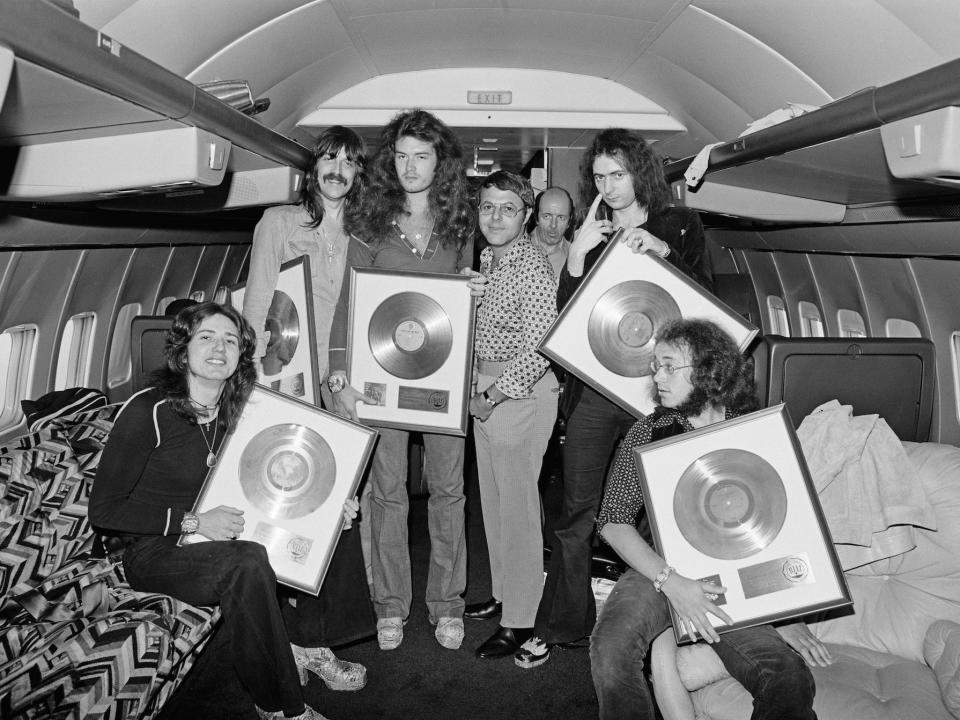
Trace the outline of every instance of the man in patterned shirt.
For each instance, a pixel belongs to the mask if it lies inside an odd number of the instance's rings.
[[[549,262],[524,233],[524,225],[532,211],[533,193],[528,181],[515,174],[499,170],[488,177],[481,186],[478,207],[480,228],[489,246],[482,251],[480,271],[488,279],[485,294],[477,315],[475,349],[478,391],[471,399],[482,510],[490,561],[493,597],[487,604],[502,609],[500,628],[476,650],[480,658],[512,656],[531,635],[543,583],[543,547],[537,482],[543,457],[557,414],[557,382],[546,359],[537,353],[536,346],[556,316],[555,282]]]

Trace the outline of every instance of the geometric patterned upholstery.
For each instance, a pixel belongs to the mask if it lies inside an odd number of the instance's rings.
[[[50,425],[0,448],[0,718],[154,718],[208,641],[220,616],[218,608],[197,608],[164,595],[134,592],[125,582],[121,564],[90,556],[94,538],[85,512],[101,452],[120,404],[54,420]]]

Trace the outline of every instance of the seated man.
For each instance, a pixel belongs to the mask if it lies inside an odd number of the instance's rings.
[[[711,615],[730,625],[731,618],[711,601],[710,595],[724,593],[727,588],[678,575],[653,549],[636,527],[644,503],[633,448],[756,410],[757,404],[751,370],[728,335],[716,325],[703,320],[677,320],[663,327],[658,334],[651,367],[659,398],[657,410],[633,426],[620,447],[605,492],[597,523],[600,536],[616,550],[629,566],[614,588],[603,607],[591,637],[591,668],[602,720],[654,719],[653,701],[643,673],[643,663],[651,643],[671,624],[668,602],[691,632],[710,642],[729,672],[754,696],[753,720],[815,720],[813,709],[814,680],[805,663],[828,664],[833,661],[824,645],[801,622],[775,628],[769,625],[733,630],[720,636],[707,616]]]

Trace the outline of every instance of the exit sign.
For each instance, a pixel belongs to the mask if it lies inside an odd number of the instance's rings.
[[[467,100],[468,104],[506,105],[512,104],[512,91],[468,91],[468,96]]]

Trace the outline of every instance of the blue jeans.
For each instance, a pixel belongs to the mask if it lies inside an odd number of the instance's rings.
[[[655,713],[653,700],[643,672],[645,659],[652,641],[671,624],[666,598],[654,590],[651,581],[629,567],[615,586],[603,607],[591,637],[590,651],[592,676],[599,703],[601,720],[653,720]],[[815,689],[812,675],[800,656],[792,650],[772,627],[768,625],[727,632],[721,635],[721,640],[712,646],[732,676],[752,694],[754,701],[752,720],[817,720],[812,708]]]
[[[276,594],[276,579],[264,547],[257,543],[242,540],[206,542],[177,547],[178,536],[142,537],[125,551],[123,563],[127,579],[134,590],[166,594],[193,605],[219,605],[222,613],[221,633],[225,633],[237,675],[259,708],[272,711],[282,710],[287,716],[302,713],[304,705],[297,669],[289,643]]]
[[[567,423],[565,444],[563,448],[563,496],[562,513],[556,525],[546,579],[536,617],[535,634],[549,644],[576,641],[588,635],[596,622],[595,600],[591,586],[592,543],[596,517],[601,502],[607,469],[618,442],[636,421],[634,417],[588,387],[584,387],[580,400]]]
[[[380,436],[372,459],[369,481],[372,485],[370,505],[371,551],[374,608],[378,618],[408,617],[412,598],[412,586],[408,531],[409,498],[407,488],[408,431],[379,427]],[[462,595],[466,587],[466,545],[463,484],[464,438],[424,432],[425,475],[429,490],[428,511],[428,527],[431,543],[426,596],[429,618],[434,624],[442,617],[462,617],[464,604]]]

